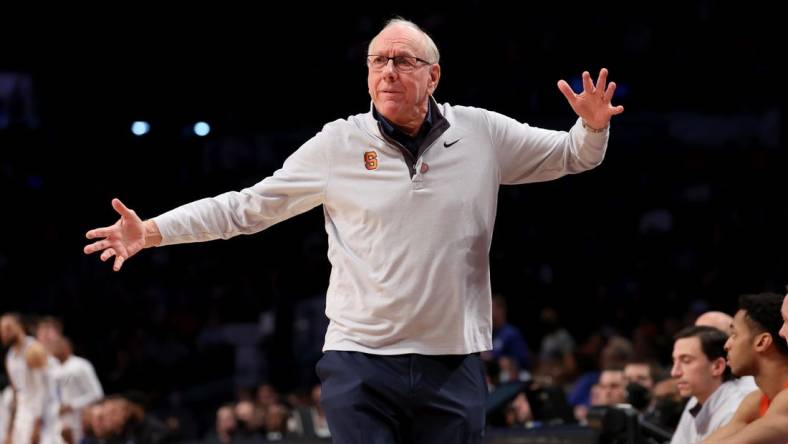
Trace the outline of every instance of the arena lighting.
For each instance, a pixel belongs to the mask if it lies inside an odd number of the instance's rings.
[[[194,133],[198,136],[203,137],[209,134],[210,132],[210,126],[208,123],[200,121],[202,122],[196,122],[193,129]]]
[[[132,133],[137,136],[141,136],[149,132],[150,126],[148,122],[142,121],[136,121],[132,123],[131,129]]]

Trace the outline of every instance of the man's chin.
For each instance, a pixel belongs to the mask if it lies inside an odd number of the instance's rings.
[[[385,115],[395,115],[399,112],[401,108],[401,104],[397,101],[389,100],[385,100],[381,103],[381,107],[378,111]]]

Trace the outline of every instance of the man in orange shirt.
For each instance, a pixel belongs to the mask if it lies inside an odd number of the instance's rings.
[[[753,375],[759,389],[745,398],[740,405],[730,423],[711,435],[704,443],[745,443],[752,444],[788,442],[788,389],[788,348],[788,343],[780,337],[779,332],[784,322],[781,312],[783,297],[772,292],[753,295],[745,295],[740,298],[739,307],[732,324],[732,333],[725,345],[728,356],[728,363],[733,373],[738,376]]]

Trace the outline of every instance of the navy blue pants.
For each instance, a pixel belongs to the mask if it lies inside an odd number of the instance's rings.
[[[315,367],[322,382],[321,404],[326,414],[334,444],[481,444],[485,425],[485,404],[487,393],[482,362],[478,355],[446,355],[442,356],[408,355],[383,356],[357,352],[327,351]]]

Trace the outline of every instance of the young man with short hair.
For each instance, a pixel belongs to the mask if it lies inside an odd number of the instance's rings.
[[[788,348],[788,344],[780,338],[779,332],[783,324],[781,313],[783,297],[774,293],[763,293],[752,295],[745,295],[740,298],[740,308],[734,317],[732,328],[732,333],[725,346],[728,356],[728,362],[733,373],[738,376],[753,375],[760,391],[748,395],[741,403],[730,423],[710,436],[704,443],[726,444],[743,443],[751,444],[782,443],[788,442],[788,389]]]
[[[684,410],[671,442],[672,444],[687,443],[694,443],[706,437],[729,422],[741,402],[751,391],[743,388],[733,377],[726,363],[724,346],[728,338],[727,334],[714,327],[704,326],[692,326],[680,331],[675,337],[671,376],[677,379],[677,386],[682,396],[691,396]]]

